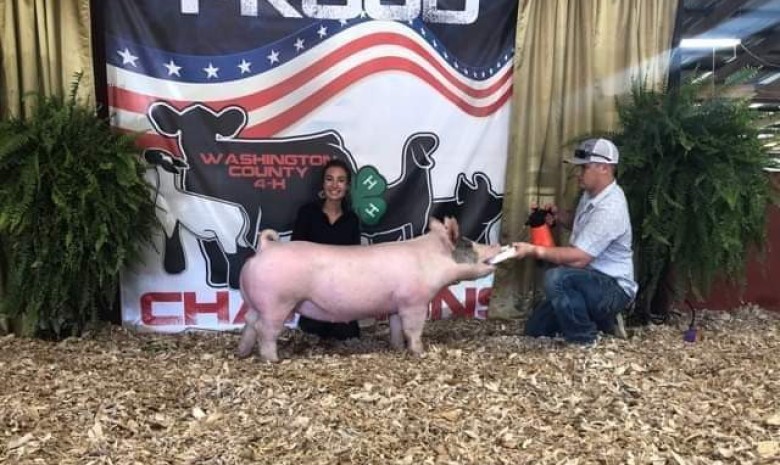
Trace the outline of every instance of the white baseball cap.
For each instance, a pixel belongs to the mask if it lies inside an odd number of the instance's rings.
[[[619,158],[619,152],[614,143],[607,139],[603,138],[589,139],[581,143],[574,152],[574,157],[565,160],[565,162],[577,165],[589,163],[595,163],[618,164]]]

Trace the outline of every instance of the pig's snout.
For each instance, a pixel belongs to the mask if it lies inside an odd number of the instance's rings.
[[[480,244],[464,238],[459,238],[456,244],[455,250],[453,252],[453,259],[458,263],[486,263],[500,252],[500,245],[490,245]]]
[[[488,263],[501,252],[501,247],[499,244],[489,245],[473,243],[473,245],[477,254],[477,259],[479,263]]]

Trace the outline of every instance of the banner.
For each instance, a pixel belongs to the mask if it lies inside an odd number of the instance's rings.
[[[353,171],[352,202],[361,221],[363,243],[407,240],[425,233],[429,217],[456,216],[464,236],[483,243],[497,242],[507,149],[517,0],[164,0],[108,0],[99,2],[104,23],[108,95],[113,124],[122,131],[138,134],[164,228],[142,261],[123,271],[121,286],[123,324],[140,329],[169,332],[195,328],[224,330],[242,327],[244,311],[237,283],[241,265],[254,252],[258,230],[274,228],[287,240],[299,206],[314,199],[320,187],[321,167],[332,157],[344,159]],[[485,317],[493,276],[443,289],[430,305],[430,319],[453,316]]]

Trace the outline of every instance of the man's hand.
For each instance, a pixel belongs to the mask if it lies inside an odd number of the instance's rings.
[[[527,242],[516,242],[512,244],[516,251],[516,258],[521,259],[527,257],[549,262],[558,265],[563,265],[575,268],[583,268],[590,264],[593,258],[585,252],[575,247],[570,246],[564,247],[543,247],[534,245]]]
[[[527,257],[537,258],[536,253],[537,246],[534,245],[527,242],[515,242],[511,244],[515,248],[516,254],[515,258],[520,259]]]

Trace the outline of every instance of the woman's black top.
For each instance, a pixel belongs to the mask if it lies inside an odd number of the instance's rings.
[[[335,223],[330,224],[328,217],[322,210],[322,205],[318,203],[311,203],[300,207],[293,230],[291,240],[302,240],[324,244],[339,245],[360,245],[360,238],[359,219],[352,210],[345,210]]]
[[[305,205],[299,209],[293,230],[291,240],[303,240],[317,243],[335,245],[360,245],[360,238],[359,219],[352,210],[344,209],[343,214],[331,225],[327,216],[322,210],[322,203],[316,202]],[[342,339],[356,338],[360,336],[360,329],[357,321],[345,323],[333,323],[320,321],[308,318],[300,315],[298,327],[305,332],[314,334],[324,339]]]

